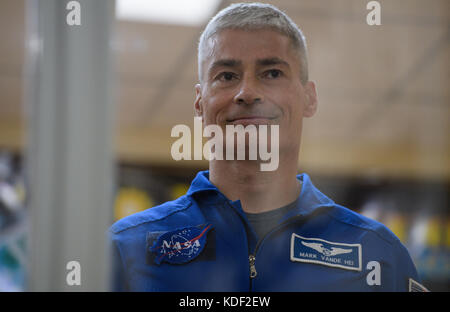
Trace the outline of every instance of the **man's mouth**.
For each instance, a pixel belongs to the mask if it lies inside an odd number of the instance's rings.
[[[235,118],[227,119],[227,124],[233,124],[250,125],[267,124],[272,123],[270,122],[276,118],[276,117],[255,116],[242,116]]]

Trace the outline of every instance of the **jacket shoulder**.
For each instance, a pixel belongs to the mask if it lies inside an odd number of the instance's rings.
[[[390,244],[396,244],[400,242],[397,236],[383,224],[377,221],[364,216],[358,213],[340,205],[336,205],[331,211],[330,214],[333,218],[340,222],[348,225],[365,232],[372,233],[380,238]]]
[[[185,195],[175,200],[166,202],[160,205],[152,207],[143,211],[136,213],[121,219],[115,222],[109,229],[113,234],[117,234],[128,229],[132,228],[137,227],[146,223],[162,220],[172,215],[185,210],[189,208],[192,204],[191,198]]]

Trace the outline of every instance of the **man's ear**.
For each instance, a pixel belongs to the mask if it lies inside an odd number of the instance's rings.
[[[312,117],[315,113],[317,110],[318,102],[316,88],[314,82],[310,81],[308,81],[304,86],[306,98],[303,115],[305,117]]]
[[[196,98],[194,104],[194,115],[197,117],[202,117],[203,113],[202,101],[201,90],[201,86],[200,84],[196,84],[195,87],[196,94]]]

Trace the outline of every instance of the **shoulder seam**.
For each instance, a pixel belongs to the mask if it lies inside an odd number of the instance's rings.
[[[383,235],[379,233],[373,229],[366,227],[361,226],[348,222],[346,222],[340,219],[335,216],[329,211],[328,210],[327,214],[334,219],[342,223],[365,230],[365,231],[374,233],[379,237],[391,245],[394,245],[398,239],[393,238],[392,240],[389,239]],[[355,212],[349,209],[351,211],[355,213],[357,212]]]
[[[179,208],[181,209],[177,209],[166,215],[162,217],[149,220],[144,220],[136,224],[130,225],[123,228],[115,231],[113,229],[109,230],[114,234],[118,234],[129,229],[134,228],[143,224],[153,222],[162,220],[176,213],[184,210],[189,208],[192,204],[192,201],[189,199],[187,204]],[[148,208],[151,209],[153,208]]]

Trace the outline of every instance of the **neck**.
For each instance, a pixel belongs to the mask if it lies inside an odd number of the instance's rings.
[[[210,181],[230,200],[240,200],[244,211],[250,213],[256,213],[270,211],[284,206],[292,202],[299,196],[301,188],[301,184],[296,177],[297,171],[297,158],[289,160],[284,160],[280,158],[280,164],[278,169],[273,171],[260,171],[260,163],[257,161],[247,161],[241,160],[237,161],[215,160],[210,162]]]

